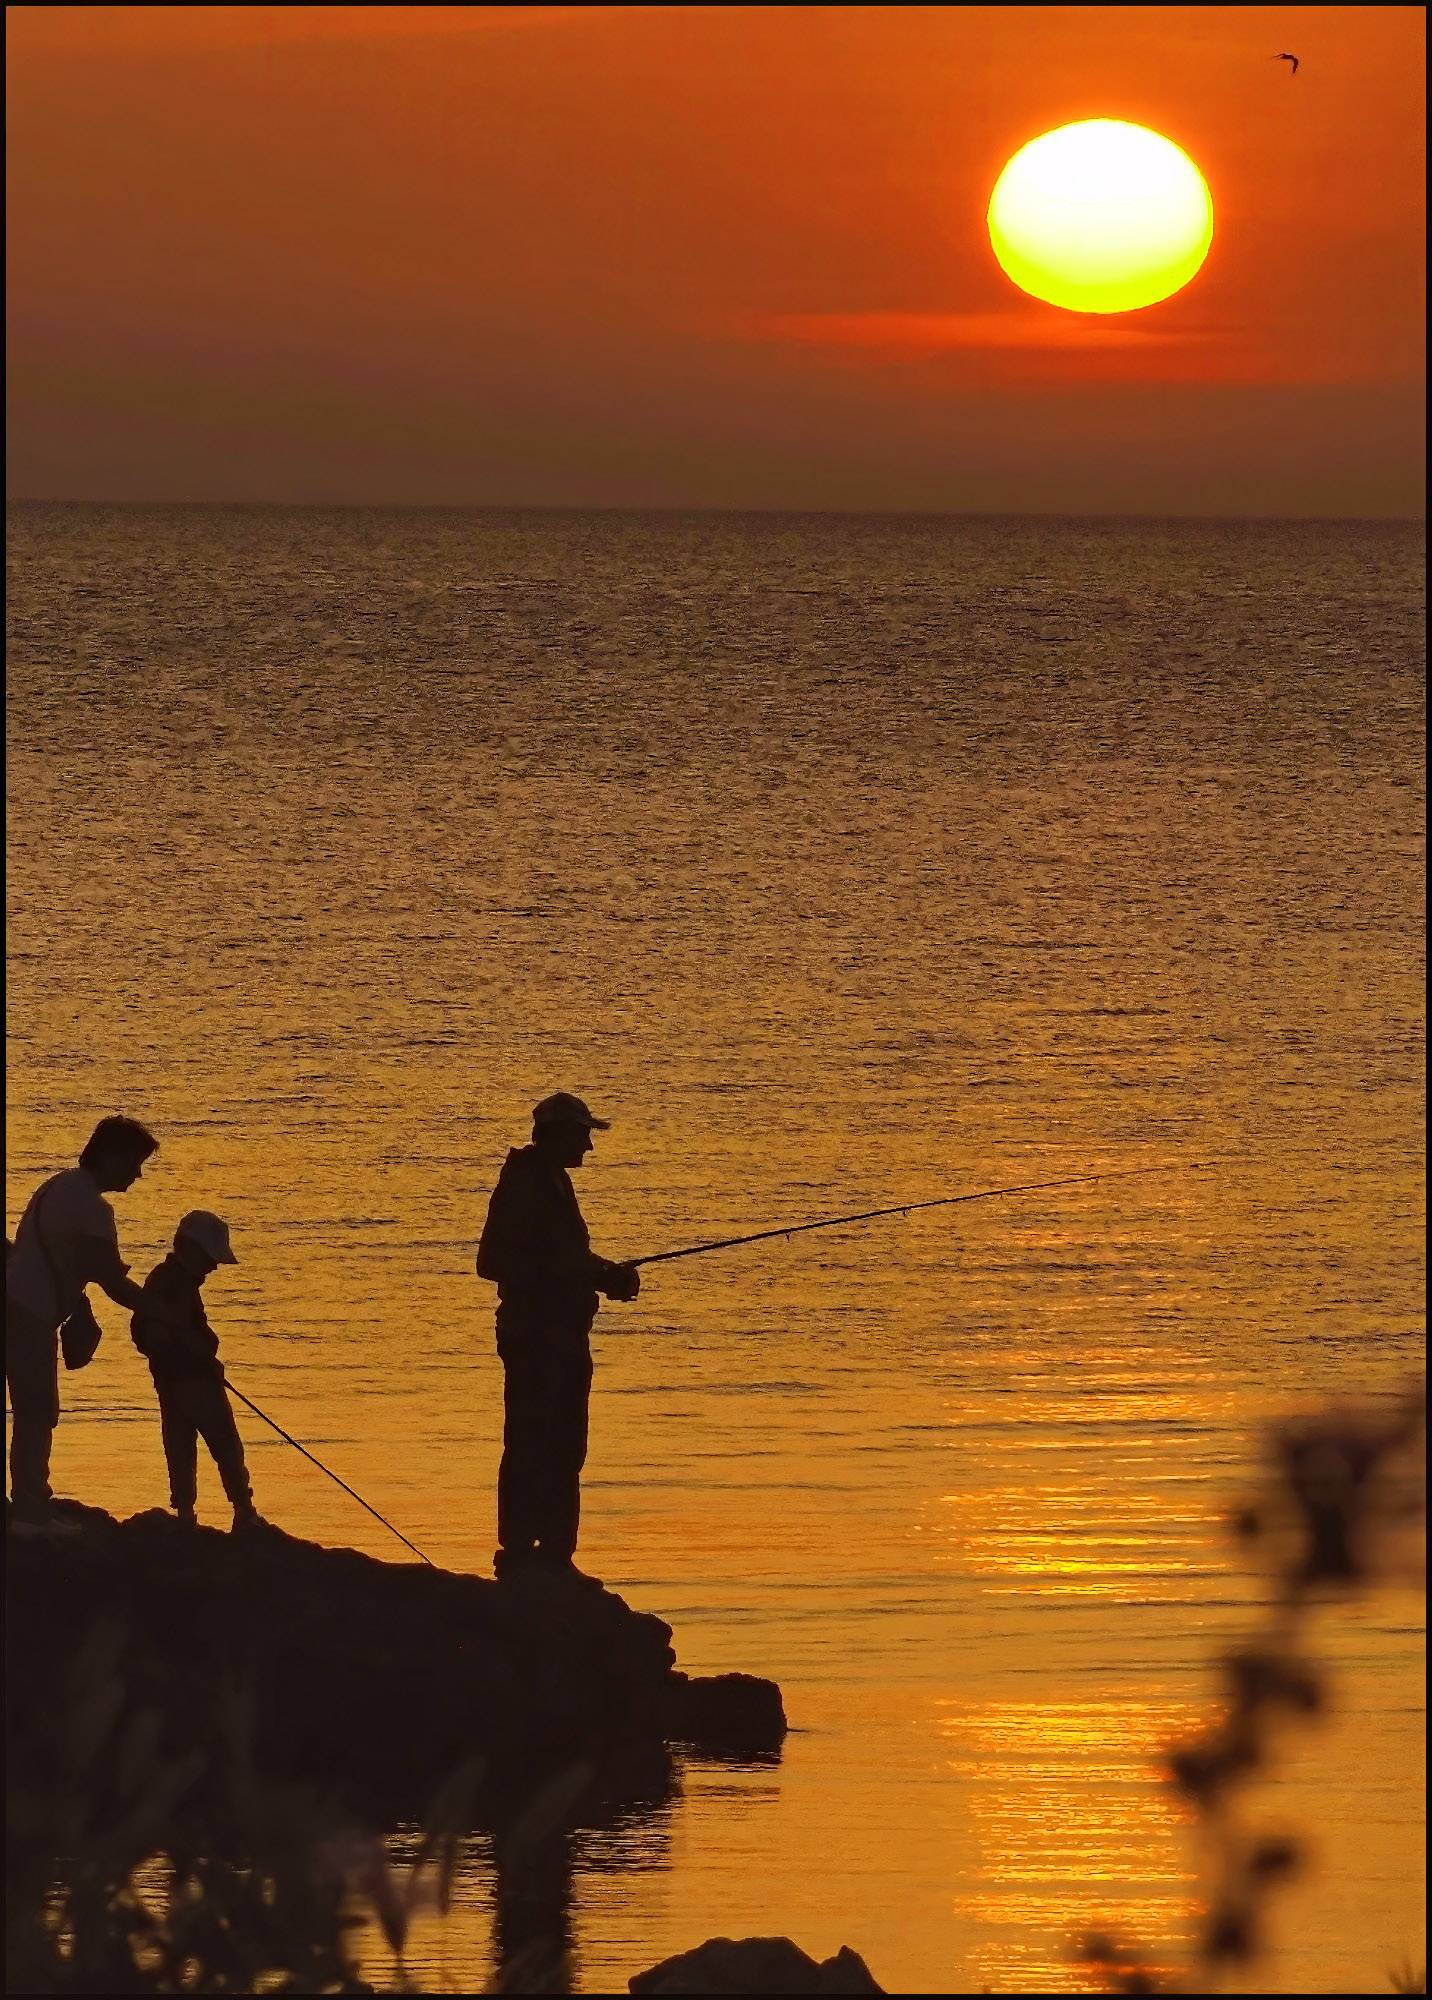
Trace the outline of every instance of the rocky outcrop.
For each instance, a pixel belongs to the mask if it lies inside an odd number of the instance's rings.
[[[122,1663],[126,1692],[161,1716],[166,1751],[205,1750],[230,1727],[238,1692],[258,1769],[317,1785],[376,1816],[420,1814],[456,1768],[480,1759],[487,1794],[524,1793],[547,1772],[589,1766],[594,1790],[609,1802],[660,1796],[670,1785],[669,1743],[685,1743],[714,1754],[746,1757],[776,1752],[786,1728],[777,1687],[749,1677],[690,1678],[676,1671],[669,1627],[610,1592],[558,1575],[534,1571],[503,1583],[316,1546],[268,1529],[244,1537],[180,1529],[164,1514],[123,1520],[70,1504],[66,1514],[83,1532],[65,1536],[7,1536],[9,1747],[34,1783],[47,1734],[30,1726],[74,1675],[100,1631]]]
[[[787,1728],[779,1687],[771,1681],[739,1673],[694,1678],[673,1671],[664,1697],[666,1738],[723,1756],[742,1759],[768,1758],[777,1754]]]
[[[675,1995],[822,1995],[875,1994],[883,1992],[858,1954],[846,1947],[824,1962],[815,1961],[786,1937],[738,1939],[715,1938],[687,1953],[672,1957],[628,1981],[632,1994]]]

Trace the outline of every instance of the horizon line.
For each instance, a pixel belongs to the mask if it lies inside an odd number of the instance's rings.
[[[1033,520],[1190,521],[1297,523],[1348,523],[1425,526],[1426,514],[1235,512],[1211,510],[1176,512],[1167,510],[856,506],[823,507],[765,504],[732,505],[660,502],[469,501],[89,498],[6,495],[5,508],[128,508],[354,512],[471,513],[653,514],[735,516],[763,515],[850,518]]]

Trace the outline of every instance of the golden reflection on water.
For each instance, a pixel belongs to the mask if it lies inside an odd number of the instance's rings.
[[[1149,1771],[1152,1746],[1192,1724],[1197,1712],[1191,1705],[1121,1699],[1070,1703],[993,1702],[952,1704],[941,1718],[941,1731],[955,1751],[948,1768],[968,1791],[976,1860],[972,1887],[955,1897],[958,1911],[1000,1942],[983,1945],[974,1961],[980,1983],[1007,1992],[1087,1990],[1088,1978],[1069,1957],[1074,1941],[1084,1931],[1097,1929],[1176,1945],[1192,1935],[1198,1892],[1185,1838],[1190,1817]],[[1049,1940],[1044,1955],[1030,1951],[1031,1934]]]
[[[652,1270],[638,1305],[600,1320],[582,1560],[673,1627],[683,1667],[775,1676],[796,1729],[776,1771],[687,1766],[672,1809],[578,1843],[573,1916],[582,1991],[621,1992],[632,1971],[714,1934],[787,1934],[822,1957],[850,1943],[890,1991],[1075,1989],[1066,1943],[1081,1921],[1121,1922],[1165,1956],[1188,1931],[1198,1886],[1151,1755],[1205,1699],[1204,1661],[1247,1624],[1259,1591],[1221,1532],[1270,1414],[1400,1378],[1421,1354],[1421,994],[1414,715],[1421,587],[1413,540],[1373,527],[772,521],[72,510],[20,518],[12,583],[8,1217],[111,1108],[151,1120],[163,1150],[119,1211],[122,1243],[142,1271],[195,1204],[228,1218],[242,1263],[213,1284],[211,1309],[234,1380],[442,1564],[488,1573],[502,1397],[489,1306],[470,1265],[487,1189],[537,1097],[570,1086],[615,1120],[580,1186],[598,1248],[627,1255],[839,1211],[1116,1167],[1174,1170],[923,1214]],[[1354,1989],[1420,1946],[1420,1806],[1405,1777],[1421,1706],[1419,1627],[1411,1613],[1327,1625],[1355,1749],[1327,1764],[1341,1857],[1307,1889],[1270,1980]],[[92,1367],[64,1382],[56,1484],[122,1514],[165,1498],[153,1393],[120,1314],[100,1303],[107,1336]],[[241,1410],[260,1504],[293,1532],[403,1558],[376,1523]],[[449,1923],[424,1922],[414,1970],[471,1992],[490,1953],[491,1854],[472,1842]],[[1063,647],[1018,637],[1031,604],[1068,627]],[[1297,1814],[1319,1810],[1314,1755]],[[207,1465],[200,1512],[225,1518]]]
[[[1097,1588],[1124,1595],[1130,1577],[1148,1581],[1214,1573],[1223,1567],[1209,1537],[1219,1524],[1219,1516],[1188,1504],[1185,1480],[1174,1495],[1129,1481],[1121,1496],[1127,1504],[1114,1511],[1108,1495],[1071,1483],[1023,1489],[1010,1487],[945,1495],[954,1555],[969,1575],[1060,1579],[1064,1586]],[[1140,1524],[1136,1533],[1127,1532],[1133,1520]]]

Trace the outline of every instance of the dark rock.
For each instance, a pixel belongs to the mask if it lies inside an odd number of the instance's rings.
[[[689,1952],[671,1958],[628,1980],[633,1994],[690,1995],[870,1994],[883,1992],[858,1954],[846,1947],[824,1962],[816,1962],[787,1938],[716,1939]]]
[[[316,1546],[270,1528],[240,1536],[181,1528],[157,1511],[120,1523],[98,1510],[67,1503],[61,1509],[83,1532],[66,1536],[7,1536],[9,1738],[26,1781],[43,1785],[53,1737],[39,1722],[97,1629],[116,1634],[128,1696],[162,1715],[165,1749],[182,1755],[199,1747],[220,1758],[240,1690],[258,1768],[318,1785],[361,1809],[389,1817],[420,1813],[455,1768],[480,1757],[485,1798],[522,1797],[543,1772],[590,1765],[592,1790],[576,1822],[615,1803],[660,1799],[673,1784],[665,1738],[703,1732],[770,1747],[785,1731],[775,1685],[732,1675],[707,1683],[674,1672],[670,1627],[605,1591],[550,1572],[530,1571],[510,1584]]]
[[[674,1671],[668,1682],[665,1733],[667,1738],[705,1751],[742,1758],[777,1752],[788,1730],[779,1688],[774,1682],[738,1673],[692,1679]]]
[[[885,1991],[875,1981],[863,1959],[849,1947],[843,1946],[834,1957],[822,1963],[817,1991],[824,1994],[842,1994],[879,1993]]]

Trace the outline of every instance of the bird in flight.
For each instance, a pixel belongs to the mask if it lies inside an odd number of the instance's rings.
[[[1289,62],[1292,66],[1291,75],[1296,76],[1299,66],[1299,58],[1295,55],[1281,52],[1273,59]]]

